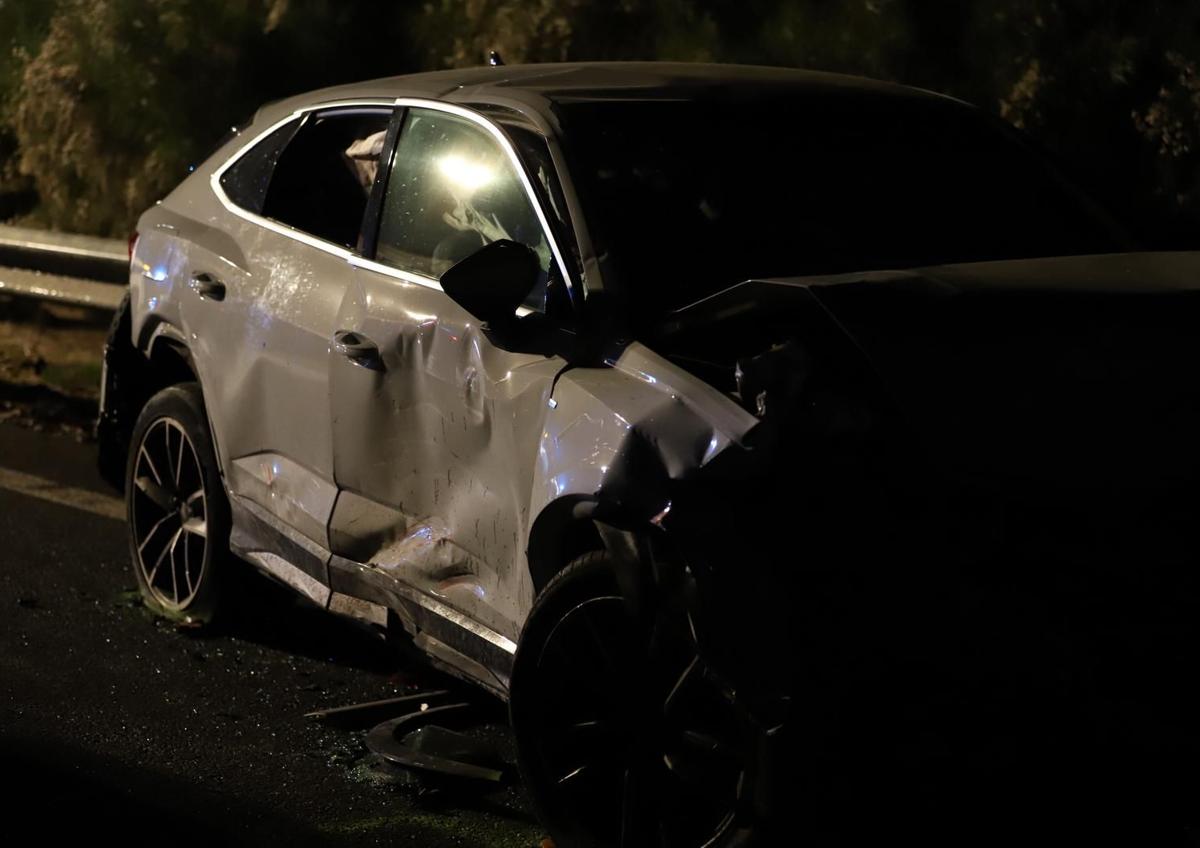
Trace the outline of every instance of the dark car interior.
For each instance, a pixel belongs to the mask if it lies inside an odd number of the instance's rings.
[[[376,112],[310,116],[280,156],[268,189],[263,208],[265,216],[351,249],[356,245],[369,193],[347,161],[347,150],[374,135],[386,131],[391,112]]]

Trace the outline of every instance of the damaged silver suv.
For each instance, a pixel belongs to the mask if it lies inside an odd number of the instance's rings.
[[[746,67],[605,63],[484,68],[407,76],[320,91],[269,105],[138,222],[129,293],[106,350],[101,466],[126,491],[133,568],[147,604],[169,616],[205,621],[222,613],[229,570],[246,561],[325,607],[408,637],[438,665],[508,700],[524,778],[558,845],[731,845],[762,837],[779,813],[782,774],[802,781],[788,814],[836,785],[795,762],[855,763],[854,732],[807,734],[836,715],[850,728],[858,700],[807,697],[815,679],[842,693],[878,691],[830,681],[946,640],[928,618],[888,601],[936,597],[942,570],[900,568],[914,549],[931,564],[938,544],[951,480],[1016,480],[1056,449],[1053,470],[1068,468],[1114,419],[1105,416],[1085,435],[1017,413],[1038,407],[1077,417],[1012,340],[1032,341],[1046,363],[1068,312],[1084,345],[1122,320],[1097,293],[1182,287],[1160,254],[1108,259],[1123,246],[1110,224],[1019,140],[967,105],[923,91],[833,75]],[[1011,390],[998,419],[993,404],[995,379]]]

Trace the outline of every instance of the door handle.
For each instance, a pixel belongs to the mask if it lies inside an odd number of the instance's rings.
[[[374,370],[383,370],[382,360],[378,346],[368,338],[354,331],[348,330],[338,330],[333,337],[333,350],[357,365]]]
[[[226,288],[224,283],[206,272],[201,272],[193,275],[189,283],[190,288],[203,299],[210,299],[216,301],[223,301],[226,293]]]

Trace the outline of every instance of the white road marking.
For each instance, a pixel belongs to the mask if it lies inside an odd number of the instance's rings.
[[[6,490],[77,509],[110,519],[121,521],[126,520],[126,508],[124,500],[117,497],[59,484],[40,477],[9,469],[0,468],[0,489]]]

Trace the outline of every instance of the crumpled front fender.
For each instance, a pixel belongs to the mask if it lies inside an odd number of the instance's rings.
[[[537,515],[549,504],[565,496],[586,496],[648,519],[669,506],[670,485],[693,477],[731,446],[739,447],[759,421],[730,398],[635,341],[608,363],[610,367],[570,369],[563,374],[555,386],[539,449],[530,514]]]

